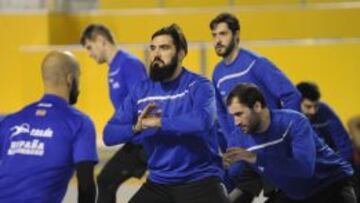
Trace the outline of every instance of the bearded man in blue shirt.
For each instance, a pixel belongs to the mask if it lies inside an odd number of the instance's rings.
[[[280,190],[271,200],[276,203],[347,203],[355,203],[356,199],[353,187],[350,183],[350,178],[353,174],[353,170],[350,164],[339,156],[328,146],[320,139],[313,129],[309,121],[304,115],[292,110],[282,109],[280,110],[267,108],[267,104],[265,98],[259,89],[255,85],[249,84],[240,84],[231,91],[227,99],[228,112],[233,116],[237,129],[233,132],[234,136],[238,138],[240,145],[236,147],[228,148],[224,156],[224,162],[226,167],[236,162],[240,163],[239,167],[240,169],[246,165],[249,166]],[[241,170],[237,170],[240,176]]]
[[[134,140],[142,143],[149,157],[148,162],[149,176],[146,182],[129,202],[131,203],[173,203],[180,202],[193,203],[197,202],[218,203],[229,203],[221,183],[222,172],[221,160],[218,154],[215,122],[215,105],[214,90],[210,81],[204,77],[189,71],[181,65],[187,53],[187,43],[185,37],[179,27],[174,24],[156,31],[151,37],[150,54],[151,63],[150,68],[150,79],[144,81],[137,85],[127,98],[123,107],[118,109],[115,115],[108,123],[104,131],[104,140],[106,144],[113,145]]]

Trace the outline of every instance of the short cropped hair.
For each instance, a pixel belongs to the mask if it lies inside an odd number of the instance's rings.
[[[106,40],[112,44],[115,44],[115,41],[112,33],[109,28],[108,29],[105,25],[99,24],[90,24],[84,29],[81,35],[80,40],[81,45],[85,45],[86,40],[94,40],[96,36],[100,35],[101,36],[105,38]]]
[[[256,102],[260,102],[263,108],[267,107],[265,99],[263,95],[258,87],[252,84],[248,83],[244,83],[236,86],[231,91],[228,96],[226,102],[228,107],[231,104],[234,98],[238,98],[239,102],[244,105],[245,105],[250,108],[253,108]]]
[[[236,31],[240,31],[240,25],[239,21],[236,16],[232,15],[234,14],[226,13],[221,13],[213,19],[210,23],[210,29],[213,30],[215,29],[218,24],[222,23],[226,23],[229,28],[232,32],[234,35]]]
[[[315,102],[313,101],[317,101],[320,99],[321,95],[319,88],[316,83],[310,82],[299,82],[301,83],[297,84],[297,88],[302,95],[302,98],[305,99],[310,99],[308,100]]]

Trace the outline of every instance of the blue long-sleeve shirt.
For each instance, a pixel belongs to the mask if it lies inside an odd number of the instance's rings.
[[[65,195],[68,184],[74,172],[76,164],[86,161],[97,162],[96,140],[95,129],[94,125],[90,118],[69,105],[65,100],[57,96],[47,94],[41,100],[30,105],[18,112],[7,116],[1,123],[0,128],[0,202],[13,203],[43,203],[47,202],[60,203]]]
[[[270,113],[271,123],[268,129],[262,133],[245,135],[235,130],[233,133],[237,136],[240,141],[240,146],[257,154],[257,160],[255,164],[250,164],[240,161],[232,171],[236,173],[229,172],[231,179],[236,182],[236,177],[241,174],[241,168],[246,165],[250,165],[256,172],[263,176],[276,187],[280,189],[289,197],[293,199],[304,199],[314,194],[332,183],[337,181],[342,178],[348,177],[352,175],[353,171],[349,163],[345,161],[340,157],[320,139],[311,126],[307,118],[300,113],[290,110],[272,110]]]
[[[211,176],[216,176],[221,177],[221,160],[217,152],[217,145],[216,128],[214,127],[215,111],[215,107],[214,90],[210,81],[203,77],[190,72],[183,68],[181,74],[173,81],[161,83],[153,81],[149,79],[139,84],[130,94],[125,101],[123,108],[119,108],[116,113],[106,126],[104,130],[104,142],[108,145],[113,145],[130,141],[134,139],[139,140],[144,147],[148,155],[148,168],[150,172],[149,179],[154,182],[163,184],[184,183],[194,181]],[[137,134],[133,134],[132,127],[136,122],[138,116],[149,103],[154,103],[159,107],[154,114],[161,114],[161,128],[155,128],[149,129]]]
[[[228,113],[226,105],[226,99],[228,95],[235,86],[241,83],[251,83],[259,87],[265,98],[267,104],[270,109],[277,109],[281,108],[299,110],[300,108],[301,95],[296,88],[286,76],[272,63],[267,59],[245,49],[241,48],[236,59],[231,64],[227,64],[223,61],[216,65],[213,75],[213,81],[216,91],[217,114],[220,126],[227,140],[229,145],[236,145],[231,138],[231,133],[235,127],[233,119]]]
[[[351,161],[353,153],[352,143],[348,134],[346,130],[338,117],[332,109],[326,104],[322,102],[319,102],[319,107],[315,117],[310,120],[312,125],[314,129],[321,138],[336,152],[342,157],[346,160]]]
[[[108,77],[109,89],[110,98],[112,103],[115,110],[119,107],[133,87],[139,82],[147,78],[146,70],[144,66],[140,60],[134,56],[124,51],[119,50],[116,54],[112,61],[109,65]]]
[[[5,119],[6,115],[0,115],[0,122]]]

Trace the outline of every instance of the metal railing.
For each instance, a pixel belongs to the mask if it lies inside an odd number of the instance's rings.
[[[62,11],[72,11],[91,10],[99,8],[99,4],[101,3],[101,0],[0,0],[0,11],[13,10],[39,10]],[[168,4],[168,0],[151,0],[155,3],[153,8],[169,8]],[[223,6],[240,6],[240,4],[234,0],[223,0],[224,3]],[[329,0],[323,3],[346,2],[360,2],[360,0]],[[309,0],[297,0],[298,4],[304,6],[309,4]],[[265,0],[263,5],[270,5]],[[139,3],[139,9],[141,6]],[[197,0],[202,1],[204,0]]]
[[[155,9],[156,8],[168,8],[167,0],[152,0],[154,1],[154,5],[156,5]],[[236,0],[223,0],[223,6],[239,6],[242,4],[237,3]],[[328,3],[345,2],[360,2],[360,0],[328,0],[326,1],[322,1],[322,3]],[[313,2],[314,1],[306,0],[298,0],[294,3],[291,4],[306,5]],[[275,4],[270,2],[270,3],[265,0],[263,4],[256,4],[259,5],[264,5]],[[282,3],[275,3],[277,4],[281,4]],[[197,0],[199,1],[204,1],[202,0]],[[287,4],[288,3],[284,3],[282,4]]]
[[[353,38],[312,38],[296,39],[258,40],[254,40],[242,41],[241,45],[242,47],[257,48],[265,47],[294,46],[325,45],[334,44],[360,44],[360,37],[355,37]],[[188,47],[190,52],[199,56],[197,59],[199,66],[199,70],[201,74],[206,75],[209,70],[209,58],[210,56],[208,50],[213,50],[213,44],[210,42],[189,42]],[[33,45],[23,46],[19,48],[19,51],[26,53],[47,52],[51,50],[56,50],[76,52],[84,52],[85,50],[83,47],[77,44],[70,45]],[[142,51],[142,57],[139,57],[148,65],[150,61],[149,56],[149,43],[130,43],[128,44],[120,44],[119,48],[126,50],[137,50],[140,54]]]
[[[46,0],[0,0],[0,10],[39,10],[46,9]]]
[[[85,10],[96,9],[98,4],[98,0],[0,0],[0,11],[15,11],[38,10],[61,11],[72,11]]]

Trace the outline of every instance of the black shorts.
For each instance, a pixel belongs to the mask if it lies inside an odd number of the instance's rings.
[[[116,152],[113,156],[106,164],[102,170],[100,174],[106,174],[106,176],[119,176],[119,175],[132,177],[141,178],[147,170],[147,158],[146,153],[141,145],[135,145],[132,143],[126,143],[123,147]]]
[[[257,173],[250,167],[246,166],[241,174],[241,176],[237,177],[236,183],[236,187],[243,191],[251,194],[255,196],[257,196],[260,194],[261,190],[264,190],[264,194],[265,196],[269,196],[276,191],[275,187],[273,186],[265,179]]]
[[[274,196],[273,201],[275,203],[356,203],[356,198],[352,184],[350,182],[349,178],[345,178],[343,179],[335,182],[323,189],[311,196],[303,200],[293,200],[287,197],[284,193],[280,192],[276,195]]]
[[[145,182],[139,190],[129,202],[130,203],[231,203],[227,197],[224,186],[221,183],[219,178],[213,177],[210,177],[194,182],[176,185],[167,185],[159,184],[149,181]]]

